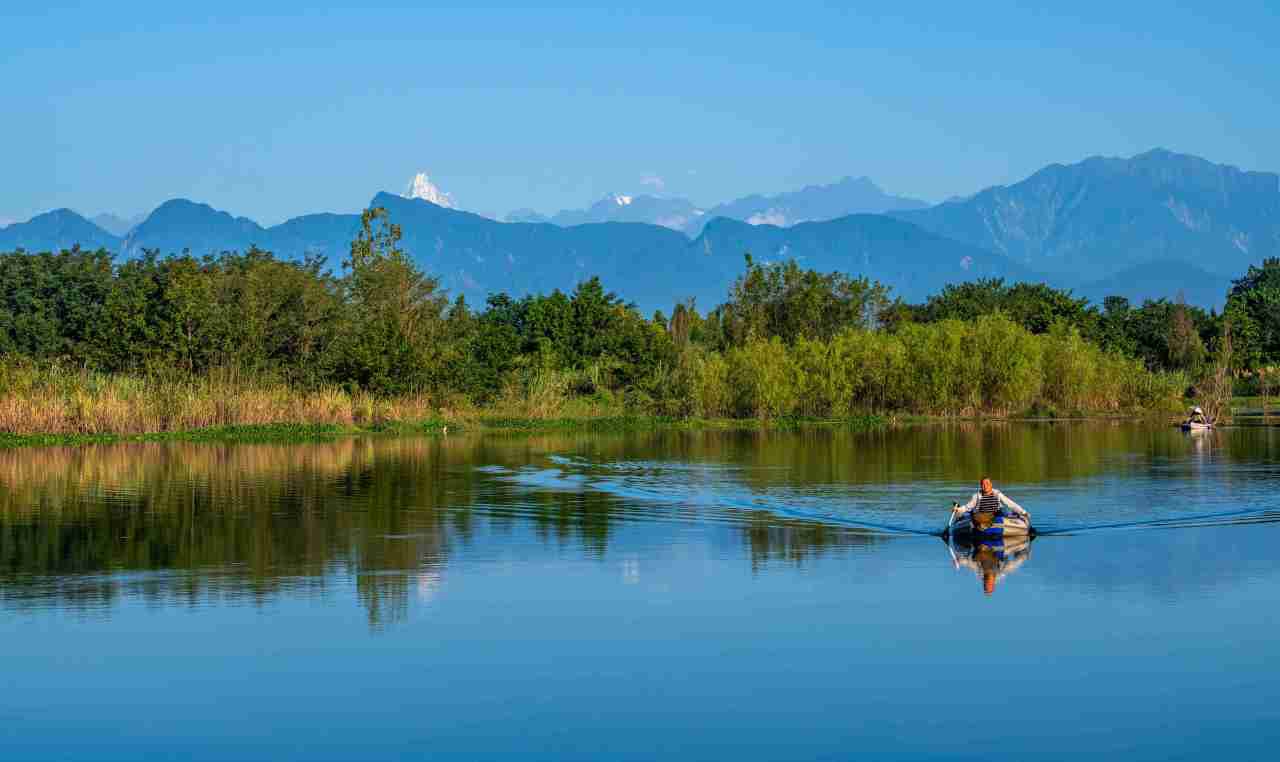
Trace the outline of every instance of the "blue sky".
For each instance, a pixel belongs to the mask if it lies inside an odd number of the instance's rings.
[[[1073,162],[1089,155],[1130,155],[1158,145],[1249,169],[1280,170],[1280,68],[1269,45],[1280,38],[1280,3],[1251,2],[1189,4],[1129,2],[1057,4],[1060,10],[1032,9],[1025,3],[650,3],[631,11],[581,6],[371,4],[362,8],[229,0],[193,12],[182,3],[29,4],[5,11],[0,75],[5,106],[0,155],[0,219],[22,219],[54,207],[135,215],[173,197],[193,198],[270,224],[307,211],[357,211],[379,190],[401,190],[414,172],[425,171],[464,208],[496,215],[524,206],[544,211],[583,206],[610,191],[643,192],[642,178],[661,178],[663,191],[707,205],[751,192],[775,192],[850,175],[869,175],[891,192],[934,200],[1021,178],[1049,162]]]

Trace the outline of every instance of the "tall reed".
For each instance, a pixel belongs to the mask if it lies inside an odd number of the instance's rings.
[[[848,330],[827,341],[802,338],[789,347],[778,340],[752,340],[721,355],[688,348],[683,366],[691,377],[670,392],[693,397],[688,408],[707,416],[723,412],[736,417],[776,418],[785,416],[844,417],[867,413],[906,413],[943,416],[1012,416],[1040,408],[1063,414],[1136,412],[1176,408],[1188,382],[1185,374],[1148,372],[1138,360],[1106,352],[1084,340],[1076,329],[1061,326],[1044,335],[1035,335],[1005,317],[994,315],[972,321],[944,320],[937,323],[908,325],[896,332]]]
[[[289,424],[377,425],[391,423],[424,421],[442,416],[442,407],[434,400],[422,394],[382,399],[333,387],[303,390],[275,380],[247,377],[233,370],[216,370],[202,375],[157,373],[149,375],[107,374],[61,364],[0,363],[0,432],[11,434],[46,434],[77,435],[159,433],[229,426]]]

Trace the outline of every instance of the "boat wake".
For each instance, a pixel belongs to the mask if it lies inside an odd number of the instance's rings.
[[[1236,526],[1258,524],[1280,523],[1280,510],[1271,509],[1263,510],[1248,509],[1231,511],[1183,515],[1179,516],[1136,521],[1090,524],[1075,526],[1051,526],[1037,529],[1038,536],[1066,536],[1109,531],[1129,531],[1155,529],[1170,529]]]
[[[946,484],[913,489],[907,485],[875,485],[873,490],[826,485],[799,486],[778,480],[774,469],[715,463],[676,463],[645,461],[594,462],[580,457],[550,456],[548,467],[510,470],[500,467],[487,470],[497,479],[528,490],[602,494],[618,499],[629,519],[648,520],[659,518],[651,509],[656,505],[668,507],[662,519],[707,522],[741,522],[745,515],[765,515],[784,521],[810,522],[862,532],[886,535],[942,537],[946,502],[940,497],[950,489]],[[1034,526],[1038,537],[1144,530],[1219,527],[1280,523],[1280,509],[1243,509],[1074,524],[1053,522],[1053,503],[1064,503],[1062,494],[1034,505],[1046,504]],[[925,503],[935,506],[927,510],[917,507]],[[921,501],[920,488],[930,495]]]
[[[742,483],[743,469],[732,465],[715,464],[661,463],[638,461],[596,463],[577,458],[553,456],[549,459],[555,468],[526,468],[507,472],[498,478],[528,489],[601,493],[625,501],[695,510],[700,521],[741,521],[745,514],[766,514],[781,520],[808,522],[880,534],[939,536],[940,530],[895,522],[892,518],[851,513],[846,503],[829,499],[831,495],[802,493],[791,489],[775,488],[766,491],[754,490]]]

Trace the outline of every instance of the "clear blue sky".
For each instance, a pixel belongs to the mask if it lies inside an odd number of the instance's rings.
[[[357,211],[378,189],[401,190],[413,173],[424,169],[465,208],[498,215],[524,205],[543,211],[582,206],[609,191],[643,191],[642,176],[662,177],[666,191],[706,205],[751,192],[774,192],[849,175],[869,175],[890,191],[935,200],[1019,179],[1049,162],[1073,162],[1091,154],[1129,155],[1158,145],[1251,169],[1280,171],[1280,73],[1275,46],[1280,39],[1280,3],[1056,3],[1062,10],[1030,10],[1027,3],[722,3],[652,2],[629,12],[567,5],[422,8],[410,3],[361,8],[228,0],[191,12],[184,3],[5,4],[0,62],[4,123],[0,151],[0,219],[22,219],[57,206],[134,215],[172,197],[188,197],[269,223],[310,211]]]

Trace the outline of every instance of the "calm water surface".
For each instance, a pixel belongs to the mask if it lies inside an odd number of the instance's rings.
[[[0,745],[4,759],[335,759],[816,759],[1071,758],[1095,752],[1132,759],[1273,758],[1280,743],[1280,434],[1271,429],[1226,429],[1204,436],[1128,424],[1017,424],[914,428],[867,434],[825,430],[342,440],[308,445],[135,444],[0,451]],[[1044,535],[1027,545],[995,549],[951,548],[933,534],[984,473],[1031,511]]]

